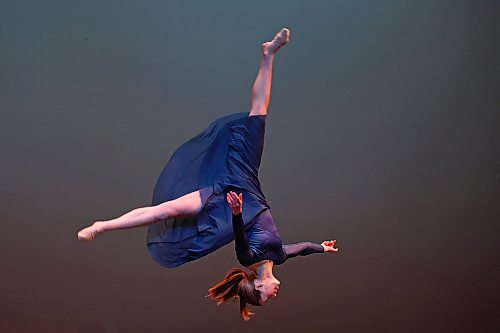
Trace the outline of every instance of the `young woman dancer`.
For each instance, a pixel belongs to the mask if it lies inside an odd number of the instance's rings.
[[[236,239],[237,256],[241,264],[250,268],[253,273],[249,274],[239,268],[230,270],[223,281],[210,289],[210,296],[220,303],[239,296],[242,315],[246,321],[251,313],[245,304],[260,305],[266,304],[277,292],[280,283],[272,274],[273,264],[280,264],[290,257],[320,252],[336,252],[335,241],[326,241],[321,244],[301,243],[288,246],[283,246],[261,187],[258,176],[264,142],[265,122],[270,99],[273,61],[278,50],[289,41],[290,31],[283,27],[271,41],[262,44],[261,65],[253,87],[250,113],[233,114],[216,120],[209,127],[176,150],[160,175],[154,190],[152,206],[135,209],[117,218],[106,221],[98,221],[78,232],[78,240],[91,241],[99,234],[112,230],[148,226],[147,245],[151,257],[164,267],[173,268],[204,256]],[[245,211],[240,209],[245,201]]]
[[[247,307],[247,303],[258,306],[267,304],[272,298],[277,296],[280,284],[273,274],[273,266],[282,264],[288,259],[300,255],[308,255],[313,253],[334,252],[339,251],[335,246],[336,240],[325,241],[320,245],[308,242],[303,242],[295,244],[282,245],[281,239],[273,220],[268,210],[262,212],[253,224],[246,231],[242,217],[243,205],[243,199],[242,194],[238,195],[231,190],[227,195],[227,200],[233,215],[232,220],[235,243],[236,256],[241,265],[247,267],[251,272],[236,268],[229,270],[224,279],[209,290],[209,296],[219,304],[236,298],[240,298],[240,310],[244,319],[248,320],[253,313]]]

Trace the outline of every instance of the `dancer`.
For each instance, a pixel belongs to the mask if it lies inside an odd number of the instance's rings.
[[[248,274],[242,270],[230,270],[224,281],[210,289],[211,296],[220,303],[234,297],[239,297],[242,315],[246,321],[251,313],[245,304],[261,305],[266,304],[272,295],[276,294],[279,283],[272,274],[273,263],[281,264],[289,257],[319,252],[336,252],[335,241],[326,241],[321,244],[303,243],[281,247],[281,242],[258,178],[264,141],[265,123],[270,99],[273,63],[278,50],[289,41],[290,31],[283,27],[271,41],[262,44],[261,65],[253,87],[250,112],[229,115],[216,120],[209,127],[177,149],[161,173],[154,190],[152,206],[135,209],[117,218],[106,221],[98,221],[78,232],[78,240],[91,241],[99,234],[112,230],[148,226],[147,245],[151,257],[162,266],[172,268],[200,258],[227,244],[236,238],[237,256],[243,266],[248,266],[254,273]],[[245,201],[245,209],[236,214],[235,205],[241,206]],[[270,237],[253,237],[253,231]],[[245,233],[249,233],[249,243],[245,246]]]
[[[339,248],[335,248],[336,240],[325,241],[320,245],[308,242],[303,242],[295,244],[283,245],[280,237],[271,215],[266,210],[249,229],[245,230],[242,217],[243,203],[242,194],[238,195],[231,190],[226,196],[233,215],[232,221],[235,240],[236,255],[241,265],[251,269],[250,273],[238,268],[230,269],[223,280],[209,289],[209,296],[220,304],[236,298],[240,298],[240,309],[243,319],[248,321],[253,314],[248,308],[246,303],[258,306],[267,304],[272,298],[277,296],[280,284],[273,274],[273,266],[283,264],[286,260],[299,255],[303,256],[315,253],[332,252],[337,252]]]

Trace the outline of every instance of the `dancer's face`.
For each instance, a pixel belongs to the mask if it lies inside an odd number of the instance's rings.
[[[274,278],[270,278],[262,280],[256,281],[255,289],[259,290],[261,299],[260,300],[260,304],[263,305],[267,304],[272,298],[276,297],[280,286],[280,281],[273,277]]]

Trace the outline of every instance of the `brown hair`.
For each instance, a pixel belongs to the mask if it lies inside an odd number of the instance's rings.
[[[254,315],[247,306],[247,303],[256,306],[260,306],[260,292],[254,288],[254,281],[257,276],[253,273],[249,274],[245,271],[239,268],[231,268],[226,274],[223,280],[209,289],[209,295],[207,295],[217,302],[217,305],[232,300],[240,299],[240,308],[241,314],[244,320],[249,320],[251,315]]]

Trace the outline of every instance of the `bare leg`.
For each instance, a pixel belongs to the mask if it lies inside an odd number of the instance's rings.
[[[125,229],[149,225],[168,218],[185,217],[193,216],[198,214],[204,205],[202,201],[200,191],[195,191],[174,200],[150,207],[144,207],[135,209],[117,218],[106,221],[97,221],[92,225],[78,232],[78,240],[88,241],[92,240],[100,233],[111,230]]]
[[[250,116],[257,115],[266,115],[270,100],[272,76],[272,68],[275,56],[278,49],[289,41],[290,35],[290,31],[284,27],[273,39],[274,40],[262,44],[262,55],[260,68],[257,77],[253,86]]]
[[[167,218],[186,217],[197,215],[205,204],[202,201],[200,191],[195,191],[179,198],[156,206],[137,208],[117,218],[106,221],[97,221],[92,225],[79,231],[78,236],[78,240],[88,241],[92,240],[100,233],[110,230],[124,229],[145,226]],[[272,67],[275,55],[279,48],[288,42],[290,35],[290,30],[283,28],[270,42],[262,43],[262,56],[261,65],[255,82],[253,88],[250,116],[257,115],[266,115],[270,100],[272,73]]]

